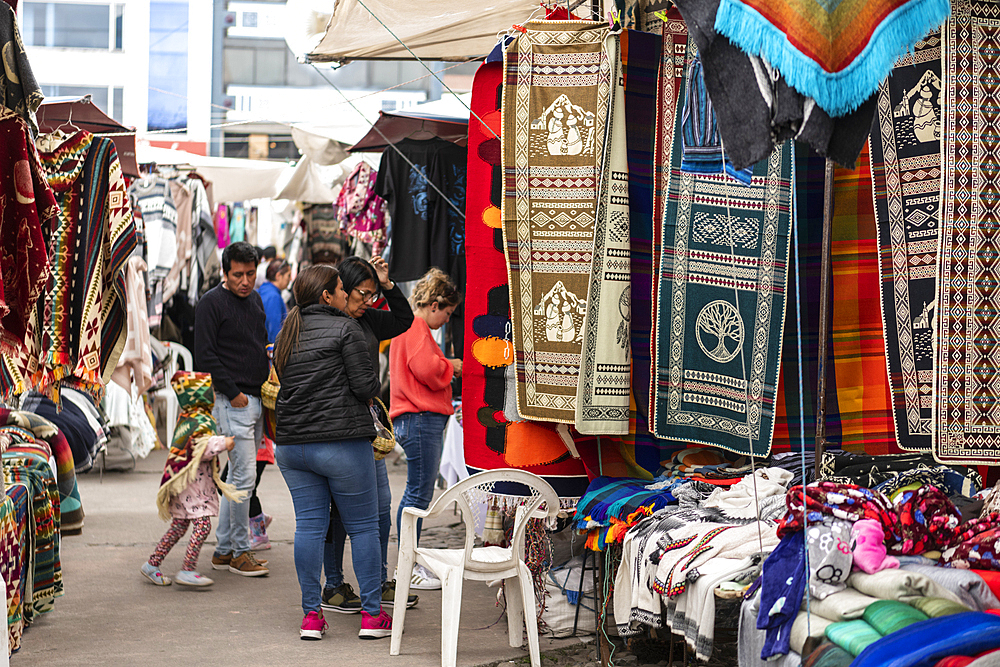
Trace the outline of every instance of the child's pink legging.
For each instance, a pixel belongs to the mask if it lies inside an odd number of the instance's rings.
[[[192,571],[196,570],[197,561],[203,544],[211,531],[211,522],[209,517],[201,517],[192,519],[183,519],[175,518],[152,554],[149,559],[149,563],[155,567],[159,567],[171,549],[187,531],[189,523],[193,523],[193,530],[183,564],[183,570]]]

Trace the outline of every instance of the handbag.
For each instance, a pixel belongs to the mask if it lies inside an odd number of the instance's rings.
[[[382,401],[377,396],[374,400],[380,405],[388,423],[388,429],[382,422],[379,417],[378,412],[374,403],[369,406],[374,422],[376,435],[373,441],[374,457],[376,461],[384,459],[388,454],[394,450],[396,443],[393,426],[386,407]]]
[[[280,389],[280,382],[272,364],[268,379],[261,385],[261,400],[264,408],[271,410],[275,410],[277,397]]]

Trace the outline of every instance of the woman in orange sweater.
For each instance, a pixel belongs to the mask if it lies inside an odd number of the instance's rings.
[[[448,418],[453,413],[451,380],[461,376],[462,363],[461,359],[447,359],[431,333],[447,323],[461,298],[455,285],[447,275],[437,268],[433,268],[419,280],[410,297],[415,316],[412,326],[403,334],[394,339],[390,347],[390,412],[397,440],[405,451],[407,462],[407,482],[397,513],[397,532],[404,506],[427,510],[432,499],[443,447],[443,434]],[[411,588],[423,590],[441,589],[441,583],[434,574],[417,564],[411,579]],[[421,525],[418,521],[417,528],[418,541]]]

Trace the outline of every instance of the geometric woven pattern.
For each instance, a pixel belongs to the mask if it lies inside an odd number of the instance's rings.
[[[466,261],[470,277],[465,294],[465,363],[462,382],[464,417],[463,422],[465,463],[471,472],[513,467],[529,471],[545,478],[562,498],[577,498],[586,490],[588,479],[580,460],[572,458],[554,431],[554,425],[519,421],[515,406],[511,336],[510,304],[501,220],[502,186],[499,135],[501,131],[500,92],[503,86],[504,70],[501,62],[483,64],[476,73],[470,105],[480,121],[474,118],[469,127],[465,229]]]
[[[717,446],[734,452],[764,456],[770,451],[774,424],[774,408],[782,341],[791,218],[792,143],[787,141],[754,166],[751,185],[741,183],[724,174],[693,174],[680,170],[681,150],[680,132],[675,128],[667,206],[663,220],[663,252],[659,277],[657,344],[657,387],[654,432],[658,437]],[[692,221],[701,213],[711,215],[718,225],[729,228],[726,245],[695,240]],[[753,220],[760,242],[752,249],[735,244],[733,222]],[[689,54],[696,48],[688,43]]]
[[[677,9],[673,8],[668,13],[662,29],[663,39],[662,52],[663,56],[662,73],[660,80],[655,158],[655,184],[653,205],[651,274],[652,278],[650,328],[654,329],[659,320],[658,287],[662,256],[663,217],[666,205],[671,172],[671,157],[674,133],[680,109],[679,98],[687,69],[686,65],[688,38],[687,27]],[[648,408],[648,423],[651,431],[656,420],[657,404],[657,382],[656,361],[658,336],[650,334],[648,343],[649,355],[651,359],[646,404]]]
[[[7,500],[11,501],[14,520],[14,532],[11,538],[18,543],[4,548],[7,554],[18,554],[17,560],[5,562],[0,567],[8,587],[8,612],[7,619],[11,651],[18,650],[25,623],[25,601],[30,600],[32,587],[31,582],[34,569],[34,536],[32,531],[31,502],[28,489],[23,483],[6,487]]]
[[[627,154],[624,79],[618,34],[606,38],[613,85],[606,129],[607,137],[600,170],[601,183],[594,229],[594,249],[583,334],[581,366],[576,405],[575,426],[580,433],[591,435],[626,435],[629,431],[631,372],[630,336],[631,304],[631,277],[629,226],[629,178]]]
[[[211,374],[178,371],[171,379],[171,385],[177,397],[181,409],[170,449],[182,450],[186,448],[190,438],[212,436],[218,434],[217,425],[212,414],[214,403],[214,393]]]
[[[1000,177],[1000,119],[995,112],[1000,86],[1000,4],[994,2],[955,0],[952,18],[943,26],[943,121],[942,149],[945,193],[940,234],[936,326],[936,351],[933,450],[936,459],[947,462],[1000,464],[1000,374],[995,372],[1000,363]]]
[[[577,395],[593,258],[598,179],[610,176],[600,173],[612,85],[611,68],[617,53],[608,54],[608,27],[605,23],[586,21],[528,22],[503,55],[506,77],[503,93],[502,163],[504,168],[503,233],[507,257],[517,381],[517,407],[521,418],[574,424],[577,413]],[[596,62],[599,73],[580,72]],[[555,74],[537,75],[540,66]]]
[[[941,183],[941,94],[941,33],[935,30],[899,61],[891,77],[882,82],[878,93],[876,119],[870,138],[873,186],[880,253],[881,296],[886,349],[896,434],[901,449],[922,450],[930,449],[933,378],[932,328],[936,277]]]
[[[5,484],[9,487],[19,483],[25,484],[29,490],[34,532],[33,542],[34,550],[30,600],[25,598],[23,608],[26,624],[34,614],[46,613],[53,610],[55,599],[63,594],[63,585],[60,554],[60,528],[61,520],[59,494],[56,480],[45,453],[9,452],[3,455],[3,468]],[[46,451],[47,445],[38,443]]]

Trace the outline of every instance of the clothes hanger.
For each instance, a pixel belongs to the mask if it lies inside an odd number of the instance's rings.
[[[434,139],[437,135],[429,130],[425,130],[425,120],[421,120],[421,124],[419,128],[415,130],[404,138],[410,139],[421,132],[424,132],[431,136],[429,137]]]
[[[80,132],[82,128],[80,128],[74,124],[72,119],[73,115],[73,106],[71,103],[69,106],[69,111],[67,120],[57,127],[54,132],[59,132],[64,130],[62,129],[67,127],[71,129],[75,132]]]

